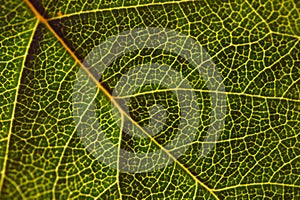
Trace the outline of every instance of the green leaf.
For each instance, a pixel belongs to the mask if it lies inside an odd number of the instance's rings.
[[[255,0],[173,1],[166,0],[116,1],[23,1],[1,2],[0,17],[0,170],[0,199],[300,199],[300,7],[300,2],[295,0]]]

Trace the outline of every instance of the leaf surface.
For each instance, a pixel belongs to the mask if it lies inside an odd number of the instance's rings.
[[[300,3],[294,0],[238,1],[189,1],[149,0],[135,1],[26,1],[5,2],[1,5],[0,48],[0,129],[1,133],[0,178],[1,199],[244,199],[295,199],[300,198],[300,45]],[[164,44],[172,46],[168,49],[149,45],[145,48],[137,48],[144,40],[121,52],[100,75],[92,69],[98,69],[100,64],[93,67],[86,60],[95,47],[134,30],[144,30],[153,26],[161,30],[174,30],[166,33],[189,38],[201,46],[210,58],[203,73],[198,73],[189,56],[197,46],[181,46],[179,51],[174,50],[181,40],[168,38]],[[188,141],[189,133],[175,144],[177,149],[185,149],[179,156],[169,145],[175,141],[181,127],[193,133],[192,141]],[[212,132],[210,128],[219,123],[213,120],[223,115],[224,127],[216,131],[219,135],[215,142],[208,139]],[[125,166],[128,151],[141,156],[147,154],[154,156],[146,162],[142,162],[142,158]],[[146,168],[151,159],[158,162],[155,169],[142,172],[133,172],[137,169]],[[168,78],[176,83],[176,73],[185,80],[180,84],[159,84]],[[81,111],[95,113],[96,118],[83,118]],[[135,84],[120,84],[125,76]],[[118,52],[108,44],[107,48],[98,51]],[[214,98],[218,100],[222,108],[214,108]],[[209,145],[213,146],[207,154],[203,153]],[[149,63],[155,63],[151,72]],[[152,152],[161,152],[157,158]],[[219,110],[226,112],[217,116]],[[138,88],[139,77],[143,77]],[[104,144],[112,145],[106,149]]]

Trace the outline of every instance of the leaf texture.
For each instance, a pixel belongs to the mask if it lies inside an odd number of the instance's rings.
[[[300,3],[295,0],[255,0],[175,1],[164,0],[116,1],[18,1],[3,2],[1,6],[0,39],[0,111],[1,151],[0,158],[0,199],[300,199]],[[150,45],[142,40],[131,47],[124,48],[118,57],[111,39],[139,30],[148,30],[140,36],[147,38],[150,26],[167,32],[164,47]],[[207,54],[208,64],[202,74],[197,71],[190,58],[197,46],[181,46],[177,52],[175,44],[180,44],[180,37],[197,43]],[[110,65],[99,73],[95,71],[102,65],[85,62],[95,47],[108,44],[97,52],[112,52]],[[147,154],[154,156],[145,163],[138,159],[125,166],[126,155],[126,151],[141,156]],[[157,161],[156,169],[145,171],[134,171],[148,166],[151,160]],[[185,131],[182,140],[175,140],[182,127]],[[181,154],[168,146],[174,141]],[[83,113],[95,113],[94,118],[84,118]],[[202,152],[209,144],[213,146],[206,154]],[[213,141],[206,139],[214,136],[215,131],[219,136]],[[172,83],[182,84],[159,84],[168,79]],[[219,121],[225,121],[218,131]],[[161,152],[157,158],[152,152]],[[187,139],[192,136],[186,132],[194,134],[191,141]],[[177,80],[177,73],[184,81]],[[219,120],[216,110],[221,112]],[[134,41],[140,39],[131,35]],[[130,42],[129,36],[126,40],[128,46]],[[136,48],[143,44],[145,48]],[[210,127],[216,127],[212,133]]]

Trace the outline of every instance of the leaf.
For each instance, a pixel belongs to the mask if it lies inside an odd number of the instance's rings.
[[[300,198],[300,75],[300,2],[292,0],[241,1],[237,0],[203,1],[170,1],[166,0],[142,1],[24,1],[17,0],[13,2],[2,2],[0,12],[0,59],[0,114],[1,146],[0,153],[0,199],[7,199],[296,199]]]

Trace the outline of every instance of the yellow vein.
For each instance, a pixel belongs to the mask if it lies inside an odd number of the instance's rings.
[[[121,146],[122,137],[122,133],[124,125],[124,117],[122,113],[121,114],[121,125],[119,135],[120,133],[119,137],[118,146],[117,164],[117,170],[118,168],[117,173],[116,180],[117,182],[118,190],[120,197],[121,200],[122,200],[122,196],[120,184],[119,179],[120,169],[119,171],[120,166]]]
[[[119,10],[135,8],[147,7],[159,5],[163,5],[178,4],[184,2],[195,2],[198,0],[182,0],[180,1],[165,2],[155,3],[151,3],[136,5],[132,5],[119,7],[105,8],[101,8],[93,10],[80,11],[78,12],[67,14],[62,15],[51,18],[48,20],[50,21],[58,19],[60,19],[72,16],[84,14],[91,13],[101,12],[108,11]]]
[[[300,36],[296,35],[291,35],[293,34],[279,32],[273,31],[270,32],[273,34],[283,36],[295,38],[299,40],[300,40]]]
[[[12,132],[13,122],[15,111],[17,100],[18,95],[21,81],[23,70],[25,66],[25,63],[28,52],[35,33],[35,29],[36,30],[39,23],[39,20],[37,20],[32,30],[32,33],[30,37],[28,42],[22,64],[19,75],[17,84],[15,97],[13,106],[12,115],[10,122],[10,125],[7,140],[7,144],[5,152],[5,155],[3,163],[3,168],[1,172],[0,187],[0,194],[1,194],[3,186],[4,179],[6,171],[6,168],[8,157],[9,148],[10,144],[10,140]]]
[[[294,99],[283,97],[278,96],[278,97],[273,96],[268,96],[258,95],[241,92],[242,93],[234,92],[219,91],[200,89],[181,88],[166,88],[164,89],[158,89],[154,91],[146,91],[129,95],[123,96],[117,96],[113,97],[116,99],[120,99],[136,97],[141,95],[152,94],[155,92],[181,91],[190,91],[208,93],[223,94],[227,95],[231,95],[244,96],[254,98],[264,99],[281,100],[293,102],[299,102],[300,104],[300,99]]]
[[[144,134],[160,148],[168,154],[168,156],[172,159],[188,174],[193,178],[197,185],[197,183],[198,183],[215,197],[215,199],[220,199],[214,193],[211,188],[210,188],[203,183],[196,177],[181,163],[167,150],[155,140],[152,137],[152,136],[143,129],[125,112],[123,110],[120,106],[110,94],[99,82],[94,76],[78,58],[75,54],[66,44],[63,40],[54,30],[45,18],[42,16],[40,14],[31,3],[29,0],[24,0],[29,7],[34,13],[39,20],[46,25],[46,26],[49,30],[53,34],[66,50],[73,58],[82,68],[89,76],[94,82],[97,86],[104,94],[105,96],[109,98],[111,102],[118,110],[121,113],[140,129]]]
[[[289,187],[300,188],[300,186],[298,185],[287,184],[283,183],[267,182],[263,182],[261,183],[255,183],[243,184],[231,186],[223,188],[217,189],[213,189],[213,191],[217,192],[224,191],[232,189],[236,189],[242,187],[259,186],[264,186],[271,185],[278,186]]]

